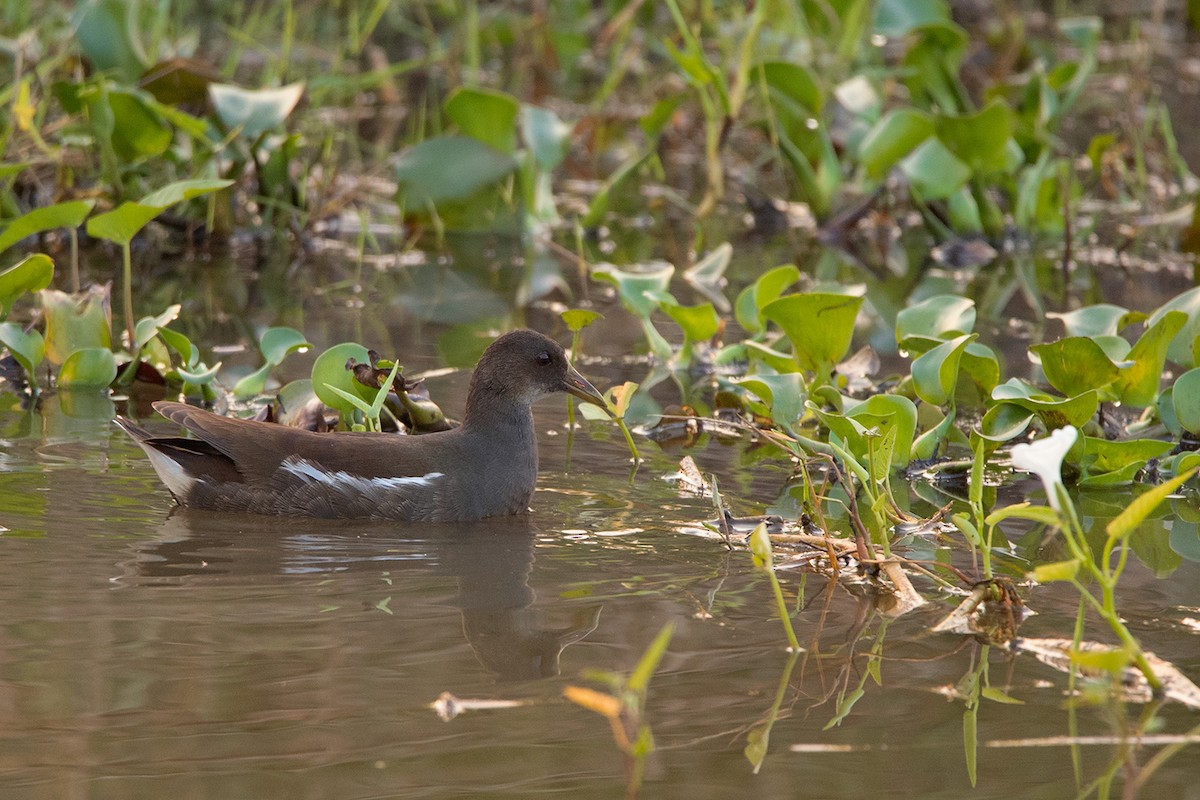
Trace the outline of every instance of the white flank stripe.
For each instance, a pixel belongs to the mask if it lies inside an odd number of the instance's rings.
[[[312,462],[296,456],[290,456],[282,462],[281,467],[284,471],[306,480],[318,482],[343,491],[348,490],[363,493],[382,490],[398,489],[403,487],[426,488],[433,486],[434,482],[445,475],[440,472],[431,472],[421,476],[368,478],[341,471],[331,472]]]

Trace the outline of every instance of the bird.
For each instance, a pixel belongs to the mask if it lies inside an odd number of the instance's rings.
[[[275,424],[226,417],[179,402],[155,401],[154,409],[196,437],[156,436],[126,418],[114,420],[144,450],[158,475],[180,506],[252,514],[333,518],[380,518],[404,521],[463,522],[527,512],[535,488],[538,459],[531,404],[556,392],[566,392],[611,412],[602,394],[571,366],[561,345],[537,331],[521,329],[502,334],[485,349],[472,374],[461,426],[448,431],[416,435],[359,432],[317,433]]]

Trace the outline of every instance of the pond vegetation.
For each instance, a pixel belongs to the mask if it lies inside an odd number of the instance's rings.
[[[318,430],[437,431],[454,423],[400,344],[364,332],[349,342],[307,328],[294,306],[318,294],[381,315],[399,309],[439,329],[438,358],[455,368],[472,363],[493,334],[536,317],[572,338],[573,359],[612,376],[606,396],[629,445],[629,486],[662,477],[660,450],[681,456],[677,490],[712,503],[713,516],[678,526],[692,547],[726,547],[769,584],[758,615],[779,617],[780,678],[770,710],[743,738],[752,772],[762,772],[803,648],[794,628],[810,575],[887,597],[886,621],[934,601],[946,607],[931,631],[969,637],[973,665],[955,687],[969,782],[975,785],[981,708],[1022,702],[988,674],[1002,656],[1031,655],[1061,671],[1073,737],[1080,707],[1103,707],[1120,733],[1110,761],[1086,776],[1076,756],[1071,796],[1136,796],[1200,731],[1193,717],[1173,717],[1165,747],[1143,762],[1132,742],[1163,733],[1165,704],[1200,708],[1194,660],[1175,665],[1147,650],[1122,607],[1131,553],[1165,582],[1184,563],[1200,563],[1200,293],[1191,256],[1200,235],[1189,206],[1198,185],[1181,154],[1167,105],[1154,94],[1118,93],[1116,75],[1144,81],[1149,57],[1104,58],[1114,41],[1138,44],[1137,26],[1094,16],[1028,16],[1017,3],[975,20],[971,4],[921,0],[722,4],[686,0],[488,4],[472,1],[216,4],[95,0],[0,7],[6,55],[0,184],[0,337],[6,419],[27,419],[59,401],[67,415],[111,420],[115,402],[129,415],[168,395],[234,414]],[[565,698],[608,719],[630,797],[651,777],[654,672],[669,661],[676,623],[663,619],[632,670],[592,670],[603,691],[567,683]],[[213,336],[197,276],[233,252],[293,302],[266,325],[243,320],[234,341]],[[708,449],[737,442],[741,471],[784,475],[778,495],[753,496],[750,478],[724,485],[696,465]],[[835,693],[829,727],[844,725],[872,682],[881,685],[886,620],[854,679]],[[1020,635],[1024,617],[1059,586],[1071,588],[1073,611],[1036,637]],[[609,436],[604,409],[569,407],[566,431]],[[1128,301],[1110,292],[1113,272],[1152,286]],[[503,708],[447,696],[456,709]]]

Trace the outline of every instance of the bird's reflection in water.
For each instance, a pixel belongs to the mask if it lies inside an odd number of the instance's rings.
[[[529,583],[538,528],[528,516],[452,525],[409,525],[381,522],[296,519],[213,513],[177,508],[164,521],[155,540],[138,544],[134,557],[122,564],[125,578],[143,585],[192,583],[198,575],[213,580],[273,575],[366,572],[386,568],[393,582],[402,582],[406,567],[456,578],[464,634],[482,666],[502,680],[527,680],[558,675],[561,650],[587,637],[598,626],[601,606],[575,610],[569,625],[554,628],[542,627],[543,612],[533,607],[535,594]]]

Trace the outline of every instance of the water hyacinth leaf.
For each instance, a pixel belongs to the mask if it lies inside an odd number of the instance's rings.
[[[1193,345],[1200,333],[1200,286],[1182,293],[1161,306],[1150,315],[1146,322],[1147,328],[1152,327],[1170,311],[1177,310],[1187,314],[1187,321],[1168,346],[1167,355],[1170,360],[1189,369],[1198,365],[1195,357]]]
[[[861,142],[859,150],[859,160],[871,178],[877,180],[885,176],[894,165],[933,135],[935,128],[932,116],[922,111],[910,108],[901,108],[889,112],[874,125]]]
[[[795,372],[800,368],[795,359],[787,353],[776,350],[762,343],[751,340],[743,341],[746,357],[765,364],[777,373],[783,374]]]
[[[140,27],[138,19],[139,5],[121,0],[87,0],[77,6],[73,15],[71,27],[82,51],[98,72],[112,72],[125,82],[134,83],[145,70],[148,61],[141,44],[138,32]]]
[[[563,122],[552,110],[530,105],[522,105],[520,112],[521,135],[536,163],[543,170],[549,171],[558,166],[565,157],[570,143],[573,126]]]
[[[0,234],[0,251],[5,250],[23,239],[45,231],[61,228],[66,229],[73,229],[81,225],[94,206],[95,200],[84,200],[70,201],[34,209],[13,220]],[[4,297],[3,282],[5,273],[0,273],[0,298]],[[39,291],[43,286],[30,291]]]
[[[1071,398],[1059,398],[1040,391],[1017,378],[1012,378],[1008,381],[999,385],[993,390],[992,399],[999,401],[1008,401],[1035,413],[1045,424],[1047,428],[1051,430],[1067,426],[1080,427],[1094,416],[1099,404],[1098,392],[1088,391]]]
[[[753,375],[738,379],[735,383],[751,392],[763,401],[770,408],[772,420],[778,424],[789,427],[795,424],[804,413],[807,394],[802,374],[795,372],[776,375]]]
[[[1115,335],[1129,325],[1146,319],[1146,315],[1140,312],[1136,312],[1111,304],[1095,304],[1066,313],[1048,312],[1047,317],[1061,320],[1068,336],[1093,337]]]
[[[610,264],[597,264],[592,271],[592,277],[616,286],[622,305],[639,317],[648,317],[659,305],[658,297],[668,293],[668,287],[675,268],[671,264],[664,262],[651,262],[646,264],[638,265],[639,271],[622,270]]]
[[[369,406],[375,397],[376,390],[370,387],[366,387],[354,380],[352,371],[346,369],[346,365],[351,358],[360,363],[370,363],[367,349],[358,343],[347,342],[333,346],[320,355],[313,364],[311,376],[312,384],[315,393],[324,403],[344,414],[351,414],[358,408],[355,404],[348,402],[342,394],[330,390],[331,387],[360,398]]]
[[[763,274],[740,293],[734,311],[739,324],[748,332],[757,333],[763,329],[764,325],[760,316],[761,308],[781,296],[785,290],[800,280],[800,270],[790,263],[772,269]]]
[[[724,314],[730,312],[731,306],[722,290],[727,283],[724,274],[732,258],[733,249],[731,244],[724,242],[716,247],[690,268],[684,271],[683,276],[686,282],[698,292],[711,301],[717,310]]]
[[[465,200],[484,187],[490,186],[513,173],[516,163],[513,158],[474,138],[465,136],[441,136],[426,140],[404,151],[397,160],[395,173],[398,183],[398,196],[403,205],[407,210],[420,211],[431,205],[435,206]]]
[[[1001,375],[999,361],[994,351],[989,347],[977,341],[971,341],[963,351],[960,366],[961,370],[975,383],[982,395],[989,396],[998,384]]]
[[[1176,379],[1171,391],[1171,406],[1174,412],[1174,416],[1183,430],[1193,434],[1200,433],[1200,368],[1195,368],[1186,372]]]
[[[39,292],[48,287],[53,278],[54,264],[49,256],[39,253],[28,256],[16,264],[0,273],[0,314],[6,314],[17,298],[27,292]]]
[[[270,327],[260,336],[259,347],[268,365],[275,366],[281,363],[291,352],[303,352],[311,347],[305,336],[295,329],[284,326]]]
[[[1052,507],[1040,505],[1035,506],[1027,502],[1023,502],[994,511],[985,518],[985,525],[993,526],[1007,519],[1014,518],[1026,520],[1046,526],[1056,526],[1060,520],[1058,514]]]
[[[1074,396],[1090,390],[1103,388],[1115,381],[1119,372],[1118,368],[1095,342],[1085,337],[1069,337],[1058,341],[1030,346],[1029,350],[1039,358],[1043,370],[1049,383],[1065,395]]]
[[[974,301],[958,295],[936,295],[901,310],[896,317],[896,340],[901,346],[908,347],[911,340],[943,340],[949,337],[972,333],[976,320],[976,311]]]
[[[965,185],[971,175],[971,169],[958,158],[938,139],[928,139],[900,162],[900,167],[913,189],[925,200],[938,200],[948,198]]]
[[[991,441],[1002,442],[1007,441],[1020,435],[1026,430],[1036,416],[1031,411],[1015,403],[1001,402],[989,408],[982,418],[978,432],[980,436]]]
[[[181,310],[181,305],[174,304],[155,317],[144,317],[136,324],[134,332],[134,350],[140,350],[159,334],[160,330],[177,318]]]
[[[56,290],[46,289],[40,294],[45,321],[46,357],[55,364],[63,364],[70,355],[78,350],[92,348],[110,349],[110,308],[109,285],[93,287],[77,296]]]
[[[936,346],[913,361],[911,372],[916,393],[923,401],[939,406],[948,402],[953,395],[957,381],[961,357],[966,346],[976,338],[978,334],[968,334],[953,339]]]
[[[1012,111],[1005,102],[999,99],[995,99],[983,109],[973,113],[957,114],[939,114],[935,121],[938,139],[961,161],[969,167],[974,174],[985,175],[1004,170],[1008,167],[1007,145],[1013,134],[1014,124]]]
[[[59,386],[65,388],[99,388],[106,387],[114,381],[117,375],[117,365],[113,354],[107,347],[89,347],[76,350],[67,357],[61,366],[58,378]]]
[[[1133,364],[1121,370],[1113,388],[1122,403],[1137,408],[1144,408],[1153,403],[1158,393],[1168,348],[1175,337],[1187,322],[1187,315],[1180,311],[1172,310],[1162,315],[1153,325],[1149,326],[1129,351],[1127,358]]]
[[[1129,539],[1129,545],[1140,561],[1153,572],[1156,578],[1163,579],[1169,577],[1182,563],[1182,556],[1171,547],[1171,531],[1157,525],[1152,524],[1140,527]]]
[[[720,328],[720,318],[711,303],[705,303],[694,306],[683,306],[665,301],[661,306],[663,311],[675,321],[680,327],[689,341],[706,341],[712,338]]]
[[[956,412],[954,408],[950,408],[937,424],[931,427],[915,439],[910,449],[910,460],[924,460],[932,458],[938,453],[941,445],[947,438],[953,428],[953,424],[956,417]]]
[[[213,108],[227,130],[239,130],[241,136],[252,141],[258,139],[262,134],[280,129],[303,95],[304,87],[303,81],[272,89],[253,90],[227,84],[214,83],[209,85],[208,92]]]
[[[263,366],[238,380],[232,391],[235,397],[241,399],[254,397],[264,392],[271,365],[266,363]]]
[[[1132,464],[1140,467],[1151,459],[1160,458],[1172,450],[1174,446],[1173,442],[1150,439],[1133,439],[1110,441],[1102,438],[1084,437],[1084,455],[1080,463],[1081,467],[1091,473],[1108,473],[1123,469]]]
[[[909,462],[917,424],[918,412],[912,401],[901,395],[885,395],[881,394],[872,396],[865,401],[847,409],[846,416],[865,426],[878,428],[886,435],[895,435],[890,455],[890,464],[894,467],[905,467]]]
[[[182,367],[177,368],[176,372],[182,380],[194,386],[203,386],[211,382],[216,376],[222,365],[220,361],[211,367],[201,364],[186,368]]]
[[[813,292],[784,296],[767,304],[760,310],[764,317],[780,326],[792,343],[795,359],[802,368],[816,373],[825,374],[846,355],[850,347],[859,310],[864,299],[860,296]]]
[[[470,87],[458,87],[445,102],[444,109],[447,118],[458,127],[459,131],[503,153],[511,155],[516,151],[516,123],[521,106],[513,96],[500,91]]]
[[[18,323],[8,322],[0,323],[0,344],[7,348],[13,357],[31,378],[36,368],[42,361],[45,351],[45,343],[41,333],[34,329],[26,331]]]
[[[188,338],[183,334],[165,327],[159,327],[158,332],[159,338],[170,348],[179,354],[185,366],[192,366],[199,360],[199,351]]]

